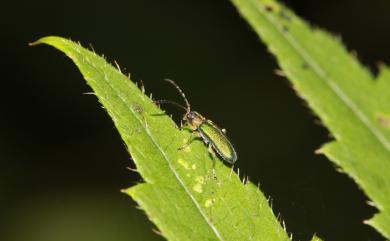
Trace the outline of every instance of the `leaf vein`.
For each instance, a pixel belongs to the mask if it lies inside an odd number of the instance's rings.
[[[171,163],[167,155],[163,149],[157,143],[152,134],[146,124],[144,127],[143,123],[135,113],[133,109],[128,106],[126,101],[120,93],[113,87],[108,78],[106,74],[104,74],[104,78],[103,78],[109,87],[116,93],[119,98],[129,110],[144,129],[147,134],[152,141],[152,142],[160,152],[164,158],[173,174],[192,201],[195,206],[201,214],[204,219],[209,227],[210,227],[218,239],[218,240],[223,241],[223,239],[219,232],[216,228],[208,218],[201,208],[200,205],[195,198],[188,189]],[[95,68],[88,60],[86,60],[89,64]]]
[[[308,53],[295,39],[291,34],[287,32],[283,32],[278,26],[273,17],[268,16],[261,7],[252,0],[250,0],[254,7],[261,13],[267,21],[274,25],[279,34],[284,37],[287,41],[301,56],[313,69],[320,79],[322,79],[328,86],[355,115],[371,132],[374,135],[387,151],[390,151],[390,142],[386,138],[372,123],[369,119],[355,104],[341,89],[332,79],[328,77],[325,71],[321,67]]]

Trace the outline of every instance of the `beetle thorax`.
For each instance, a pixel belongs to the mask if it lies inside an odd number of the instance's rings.
[[[190,128],[194,130],[198,129],[198,127],[202,124],[205,119],[203,116],[198,113],[194,111],[190,111],[184,115],[183,120],[187,122],[188,123]]]

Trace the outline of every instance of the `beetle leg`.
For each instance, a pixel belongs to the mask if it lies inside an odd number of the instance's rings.
[[[208,143],[208,151],[213,160],[216,158],[216,154],[213,149],[211,143]],[[213,166],[215,166],[214,164]]]
[[[180,120],[180,130],[187,129],[186,126],[187,126],[185,122],[184,125],[182,120]]]
[[[218,179],[216,177],[216,172],[215,168],[216,162],[216,154],[212,147],[212,146],[209,142],[208,147],[208,151],[212,159],[213,164],[212,169],[212,174],[214,179]]]
[[[192,131],[189,138],[185,144],[185,145],[182,146],[177,149],[180,150],[181,150],[187,147],[191,144],[194,139],[196,139],[200,138],[200,134],[198,132],[194,131]],[[194,136],[195,134],[195,138]]]

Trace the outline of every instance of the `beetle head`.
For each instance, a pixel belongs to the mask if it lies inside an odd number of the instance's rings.
[[[183,116],[183,120],[187,123],[188,123],[191,128],[195,130],[196,129],[201,125],[204,120],[204,117],[198,113],[194,111],[189,111]]]

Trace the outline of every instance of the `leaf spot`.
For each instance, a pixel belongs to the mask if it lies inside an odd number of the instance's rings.
[[[198,183],[193,186],[193,190],[199,193],[202,193],[203,191],[202,184],[200,183]]]
[[[381,114],[379,115],[378,115],[376,119],[378,123],[381,127],[388,128],[390,128],[390,116],[388,115]]]
[[[204,206],[207,208],[211,207],[215,202],[215,200],[213,199],[207,199],[205,202]]]
[[[141,105],[136,102],[133,103],[133,108],[137,113],[141,114],[143,111],[142,107],[141,106]]]
[[[190,168],[189,164],[184,160],[182,159],[180,159],[179,158],[178,163],[183,166],[186,170],[189,170]]]
[[[197,176],[195,180],[196,180],[197,183],[204,184],[205,182],[205,180],[203,176]]]
[[[195,179],[196,184],[193,186],[193,190],[199,193],[202,193],[203,191],[203,185],[205,182],[205,178],[202,176],[197,176]]]

